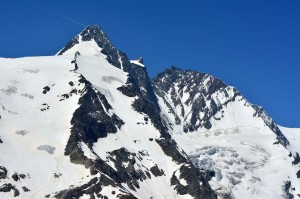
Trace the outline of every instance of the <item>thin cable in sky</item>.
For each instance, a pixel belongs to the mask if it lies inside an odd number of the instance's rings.
[[[88,26],[84,24],[77,21],[73,19],[58,13],[47,9],[42,9],[50,13],[65,19],[69,21],[73,22],[84,27]]]

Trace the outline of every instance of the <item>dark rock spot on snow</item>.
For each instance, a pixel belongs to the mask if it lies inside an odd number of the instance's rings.
[[[54,173],[54,178],[58,178],[63,174],[60,173]]]
[[[14,181],[18,181],[20,179],[17,173],[14,173],[12,176],[12,177]]]
[[[45,86],[43,89],[43,92],[41,93],[45,94],[50,91],[50,87],[49,86]]]
[[[58,101],[62,101],[69,98],[69,95],[68,94],[64,94],[59,97],[63,97]]]
[[[120,87],[116,88],[125,95],[129,97],[133,97],[136,96],[136,87],[135,89],[134,85],[130,84],[125,84],[127,85],[124,85]]]
[[[2,140],[0,136],[0,144],[4,142]]]
[[[39,110],[44,111],[49,110],[50,106],[46,103],[43,103],[42,106],[43,107]]]
[[[20,194],[19,190],[14,187],[16,186],[13,186],[13,185],[9,183],[7,183],[3,184],[0,188],[0,192],[9,192],[13,190],[14,192],[14,197],[16,197],[20,195]]]
[[[50,198],[50,194],[48,194],[43,197],[47,198]]]
[[[149,138],[149,141],[153,141],[153,138]]]
[[[203,176],[204,174],[205,179],[208,181],[209,181],[213,178],[211,177],[215,177],[216,174],[215,171],[211,170],[205,170]]]
[[[0,179],[6,179],[7,177],[7,169],[5,167],[1,166],[0,167]]]
[[[273,143],[273,145],[277,145],[280,144],[280,141],[277,141]]]
[[[157,165],[156,165],[152,167],[151,166],[150,170],[152,174],[156,177],[164,175],[164,173],[162,169],[159,169]]]
[[[70,93],[71,94],[77,94],[77,93],[81,91],[79,90],[78,92],[77,89],[72,89]]]
[[[300,170],[298,170],[298,172],[296,174],[297,178],[300,178]]]
[[[74,56],[74,58],[71,62],[71,64],[74,64],[75,66],[74,70],[70,70],[73,71],[74,71],[78,69],[77,58],[79,55],[80,57],[80,52],[77,51]]]
[[[23,179],[27,178],[26,177],[26,175],[24,174],[19,174],[19,177]]]
[[[27,187],[23,186],[22,187],[23,191],[25,192],[29,192],[30,191]]]
[[[116,192],[114,191],[112,191],[112,195],[115,195]]]
[[[295,156],[293,161],[292,162],[293,165],[298,165],[296,164],[300,163],[300,157],[298,153],[296,153],[296,156]]]
[[[74,84],[71,80],[69,83],[70,86],[74,86]]]

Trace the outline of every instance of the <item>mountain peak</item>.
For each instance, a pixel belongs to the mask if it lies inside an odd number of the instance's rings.
[[[92,41],[90,40],[94,39],[99,42],[100,40],[104,40],[101,42],[105,42],[110,43],[110,42],[106,35],[98,25],[94,25],[92,26],[87,26],[80,34],[82,37],[82,41]]]
[[[92,25],[94,26],[88,26],[81,32],[77,35],[62,48],[57,54],[58,55],[74,54],[78,51],[82,54],[91,54],[93,55],[101,53],[105,55],[111,54],[115,54],[117,50],[114,47],[102,29],[97,25]]]

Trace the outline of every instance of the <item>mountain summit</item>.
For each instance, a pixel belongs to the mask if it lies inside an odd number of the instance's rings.
[[[300,138],[298,129],[289,129],[278,126],[262,108],[252,104],[235,88],[208,74],[172,67],[157,75],[154,79],[150,79],[142,58],[131,61],[126,54],[114,47],[104,32],[97,25],[87,27],[63,47],[56,56],[9,59],[0,59],[0,198],[118,198],[122,199],[141,198],[165,199],[176,198],[214,199],[219,198],[300,198]]]

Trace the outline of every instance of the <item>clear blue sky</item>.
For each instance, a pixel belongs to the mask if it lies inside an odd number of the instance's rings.
[[[117,0],[94,1],[60,0],[43,1],[33,0],[22,1],[6,0],[1,0],[0,7],[1,40],[0,57],[14,57],[48,55],[53,55],[84,28],[80,25],[53,13],[58,13],[86,25],[98,24],[107,34],[117,48],[127,53],[129,57],[133,59],[143,56],[151,77],[164,69],[173,65],[186,69],[190,69],[211,74],[238,88],[250,102],[263,106],[279,125],[293,127],[300,127],[300,0],[294,0],[192,0],[178,1],[164,0],[140,1],[134,0],[125,1]]]

